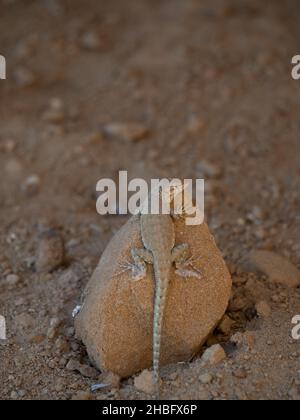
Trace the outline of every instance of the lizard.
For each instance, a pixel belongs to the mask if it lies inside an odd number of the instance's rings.
[[[153,324],[153,379],[157,400],[160,396],[160,356],[164,314],[173,264],[180,265],[191,264],[190,252],[188,244],[183,244],[175,246],[175,228],[173,218],[171,214],[155,214],[140,212],[140,223],[141,237],[144,248],[140,249],[132,249],[131,254],[134,262],[130,265],[135,280],[139,280],[145,277],[146,273],[146,264],[152,264],[154,269],[155,290]],[[173,194],[168,194],[169,199],[164,192],[160,193],[160,200],[168,199],[172,203],[176,194],[182,193],[182,187],[172,189]],[[186,272],[186,276],[201,277],[198,269],[193,269],[195,270]],[[177,270],[178,274],[185,275],[183,271]]]

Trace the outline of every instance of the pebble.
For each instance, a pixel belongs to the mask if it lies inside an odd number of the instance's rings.
[[[253,348],[255,341],[254,336],[252,332],[247,331],[244,333],[239,332],[233,335],[230,339],[231,342],[242,347],[251,348]]]
[[[286,286],[291,288],[296,287],[300,285],[300,271],[287,259],[271,251],[259,250],[258,251],[254,251],[250,254],[246,263],[247,268],[256,272],[264,274],[268,277],[271,282],[278,283]]]
[[[22,189],[25,194],[29,196],[33,196],[37,194],[38,193],[40,189],[41,181],[40,177],[36,174],[33,174],[26,178],[22,185]]]
[[[90,30],[83,33],[80,40],[80,44],[84,49],[91,50],[96,50],[100,49],[103,45],[103,42],[98,32],[94,30]]]
[[[63,103],[61,99],[57,98],[52,98],[52,99],[49,104],[49,108],[42,114],[42,119],[46,122],[52,124],[60,124],[64,122],[65,118],[64,104]]]
[[[14,140],[10,139],[8,139],[3,142],[3,145],[0,146],[2,150],[6,153],[10,153],[14,152],[17,146],[17,144]]]
[[[37,334],[39,335],[35,335],[31,337],[29,341],[30,341],[31,344],[38,344],[42,343],[45,339],[45,335],[41,334]]]
[[[15,320],[17,325],[22,327],[23,328],[27,329],[32,327],[33,326],[35,321],[33,317],[27,313],[23,313],[21,314],[16,316]]]
[[[6,277],[5,282],[7,286],[13,287],[17,286],[20,282],[20,277],[18,275],[14,274],[10,274]]]
[[[50,272],[62,265],[64,258],[64,244],[62,239],[60,235],[55,229],[50,229],[42,233],[40,237],[36,262],[36,267],[37,271],[42,272]]]
[[[71,399],[76,401],[85,400],[91,400],[92,398],[92,394],[88,391],[79,391],[74,395],[73,395]]]
[[[82,376],[90,378],[95,378],[99,376],[99,372],[94,368],[90,366],[82,364],[79,361],[72,359],[67,363],[66,368],[67,370],[72,371],[78,371]]]
[[[109,385],[109,387],[105,389],[119,389],[120,387],[121,379],[119,375],[115,374],[112,372],[105,372],[100,375],[99,382]]]
[[[138,141],[143,139],[149,134],[149,130],[145,125],[138,123],[111,123],[104,126],[103,129],[104,134],[109,137],[118,138],[122,140],[129,141]]]
[[[211,375],[212,374],[206,373],[204,374],[199,377],[199,381],[203,384],[210,384],[212,381],[213,380],[213,376]]]
[[[201,361],[207,364],[214,365],[212,366],[217,365],[226,359],[226,354],[223,348],[219,344],[215,344],[206,350],[202,356]]]
[[[298,386],[294,386],[289,390],[288,394],[291,399],[296,401],[300,401],[300,387]]]
[[[134,380],[134,384],[135,388],[139,391],[141,391],[147,394],[153,394],[155,390],[152,372],[148,370],[143,370]]]
[[[55,342],[55,348],[59,354],[66,353],[70,350],[70,348],[69,344],[66,340],[61,337],[59,337]]]
[[[229,334],[232,328],[235,323],[235,321],[231,319],[228,315],[225,315],[218,327],[218,330],[224,334]]]
[[[243,379],[247,378],[247,371],[245,369],[239,368],[241,369],[237,369],[233,371],[233,376],[237,377],[235,378]]]
[[[261,301],[257,303],[255,307],[258,315],[264,318],[268,318],[271,314],[271,309],[268,303],[264,301]]]
[[[199,178],[204,178],[202,179],[209,178],[218,178],[221,174],[222,173],[221,168],[217,165],[211,162],[204,160],[201,161],[197,163],[197,173]]]
[[[34,73],[30,70],[24,67],[21,66],[15,69],[14,76],[16,83],[19,87],[26,88],[33,86],[37,80],[37,79]]]

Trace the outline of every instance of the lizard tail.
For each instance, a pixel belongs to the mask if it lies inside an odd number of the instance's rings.
[[[161,348],[162,330],[164,314],[165,305],[166,297],[166,288],[161,286],[161,282],[157,282],[155,297],[154,310],[153,335],[153,370],[156,398],[159,399],[160,397],[160,358]]]

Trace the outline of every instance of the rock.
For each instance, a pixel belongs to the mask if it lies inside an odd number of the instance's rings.
[[[245,264],[247,269],[258,273],[267,275],[270,281],[284,285],[288,287],[296,287],[300,285],[300,272],[290,261],[283,257],[271,251],[259,250],[258,251],[254,251],[249,255],[248,260]]]
[[[10,153],[14,152],[17,146],[17,142],[12,139],[8,139],[4,141],[2,145],[0,145],[1,149],[6,153]]]
[[[222,362],[226,358],[226,354],[223,348],[218,344],[216,344],[207,349],[202,356],[201,360],[204,364],[208,364],[213,366],[217,365]]]
[[[60,124],[64,122],[65,118],[64,104],[63,103],[61,99],[57,98],[54,98],[50,101],[49,108],[43,113],[42,118],[45,122],[52,124]]]
[[[101,383],[106,384],[109,386],[105,389],[119,389],[121,380],[120,376],[111,372],[106,372],[102,374],[101,373],[99,380]]]
[[[72,359],[70,359],[66,366],[66,369],[70,371],[78,371],[79,369],[80,364],[79,361]]]
[[[98,371],[94,368],[90,366],[81,364],[79,361],[72,359],[67,363],[66,368],[67,370],[71,371],[75,371],[79,372],[82,376],[90,378],[95,378],[99,375]]]
[[[10,274],[6,277],[5,282],[5,284],[10,287],[14,287],[18,285],[20,282],[20,277],[18,275],[14,274]]]
[[[222,320],[220,324],[218,326],[218,330],[224,334],[229,334],[232,328],[232,327],[235,323],[235,321],[231,319],[228,315],[225,315]]]
[[[253,348],[255,341],[253,333],[249,331],[247,331],[244,333],[239,332],[233,335],[230,339],[231,342],[243,348],[250,349],[248,348]]]
[[[300,386],[294,386],[289,390],[288,394],[291,399],[296,401],[300,401]]]
[[[144,139],[148,134],[148,128],[142,124],[136,123],[111,123],[104,126],[103,130],[105,135],[118,138],[122,140],[131,141],[136,141]]]
[[[59,318],[55,317],[50,320],[50,326],[48,330],[47,331],[47,338],[50,340],[54,340],[57,336],[59,332],[59,325],[61,324],[61,320]]]
[[[135,388],[139,391],[141,391],[147,394],[153,394],[155,390],[155,389],[152,372],[148,370],[144,370],[143,372],[134,379],[134,384]]]
[[[22,189],[23,191],[26,195],[31,196],[36,195],[39,191],[41,183],[41,180],[39,176],[35,174],[34,175],[30,175],[30,176],[26,178],[22,185]]]
[[[241,368],[237,369],[233,371],[233,376],[239,379],[243,379],[247,378],[247,371],[245,369]]]
[[[255,307],[258,315],[264,318],[266,318],[270,316],[271,314],[271,309],[268,303],[264,301],[261,301],[257,303]]]
[[[204,178],[202,179],[209,178],[216,178],[220,177],[221,173],[222,173],[221,168],[217,165],[211,162],[204,160],[201,161],[197,163],[197,173],[199,178]]]
[[[76,401],[85,400],[91,400],[92,398],[92,394],[88,391],[79,391],[74,395],[73,395],[71,399]]]
[[[61,337],[60,337],[56,340],[55,344],[55,348],[56,350],[59,354],[66,353],[70,350],[70,348],[69,343],[64,339]]]
[[[22,328],[26,329],[31,328],[34,324],[34,318],[30,315],[26,313],[24,313],[17,316],[16,315],[15,321],[16,319],[16,324]]]
[[[53,229],[48,230],[43,232],[40,237],[38,253],[36,263],[36,269],[41,272],[50,272],[59,267],[63,263],[64,255],[64,245],[63,241],[61,237],[57,231]]]
[[[89,50],[96,50],[102,47],[103,46],[103,42],[100,36],[97,31],[93,30],[89,30],[89,31],[84,32],[81,37],[80,42],[82,48]]]
[[[30,338],[29,342],[32,344],[41,344],[45,339],[45,335],[41,334],[37,334],[39,335],[35,335]]]
[[[79,369],[80,374],[85,377],[90,378],[96,378],[99,376],[99,372],[94,368],[88,365],[80,365],[78,371]]]
[[[206,374],[202,374],[199,378],[199,381],[203,384],[210,384],[212,382],[213,378],[214,377],[210,374],[208,373],[204,373]]]
[[[76,335],[85,343],[89,355],[94,363],[102,371],[111,371],[122,377],[126,377],[152,366],[152,328],[154,285],[151,266],[147,269],[147,277],[139,281],[132,281],[131,271],[116,275],[120,271],[119,264],[130,260],[130,251],[133,247],[138,248],[142,247],[138,217],[133,217],[116,235],[106,249],[84,293],[82,309],[75,319]],[[162,365],[190,359],[191,356],[198,352],[222,318],[227,307],[231,291],[231,278],[225,263],[206,224],[198,226],[186,226],[184,220],[176,220],[175,227],[178,243],[190,243],[192,255],[201,255],[198,265],[203,277],[184,279],[174,272],[171,278],[163,331],[161,361]]]
[[[16,83],[19,87],[26,88],[33,86],[36,83],[37,79],[34,73],[30,70],[24,67],[21,66],[15,69],[14,76]]]

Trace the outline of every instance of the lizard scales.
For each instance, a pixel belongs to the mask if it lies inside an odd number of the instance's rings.
[[[157,392],[159,395],[159,382],[160,378],[159,371],[161,342],[164,314],[172,264],[172,251],[175,245],[175,231],[173,222],[171,216],[162,214],[156,215],[149,214],[145,215],[141,215],[141,231],[142,239],[145,249],[151,252],[152,256],[154,270],[155,284],[154,316],[153,323],[153,360],[154,380]]]

